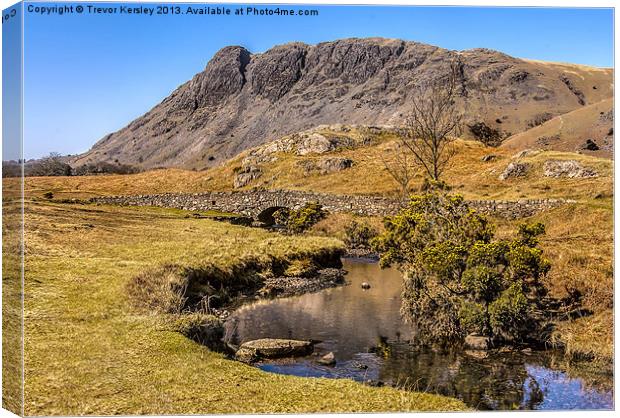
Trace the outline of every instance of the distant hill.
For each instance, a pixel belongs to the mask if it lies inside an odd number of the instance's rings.
[[[106,136],[94,145],[91,150],[70,160],[73,166],[101,162],[135,165],[141,168],[169,167],[201,169],[219,164],[245,150],[294,132],[302,131],[323,124],[400,125],[406,117],[414,84],[446,75],[450,61],[457,61],[460,72],[460,89],[459,106],[466,110],[466,124],[484,123],[504,138],[521,133],[548,120],[613,97],[612,70],[567,64],[548,63],[515,58],[499,52],[486,49],[454,51],[420,43],[391,39],[371,38],[367,39],[346,39],[312,45],[293,43],[274,47],[264,53],[254,54],[239,46],[225,47],[215,54],[204,70],[182,85],[159,104],[124,128]],[[466,130],[465,137],[473,135]]]
[[[508,138],[501,147],[512,149],[524,149],[528,148],[564,151],[575,151],[605,157],[612,157],[613,153],[613,99],[608,99],[600,102],[585,106],[568,113],[554,117],[540,125],[531,129]]]

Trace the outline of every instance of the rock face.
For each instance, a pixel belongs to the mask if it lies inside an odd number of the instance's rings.
[[[544,163],[543,168],[545,176],[559,178],[559,177],[574,178],[595,177],[599,174],[592,168],[584,167],[578,162],[574,160],[549,160]]]
[[[235,355],[236,360],[251,363],[263,359],[270,359],[288,357],[304,356],[312,353],[314,346],[311,341],[283,339],[275,339],[265,338],[246,342],[241,345]]]
[[[491,130],[514,134],[529,128],[528,123],[545,111],[554,116],[612,97],[612,70],[536,62],[514,58],[499,52],[483,49],[452,51],[421,43],[392,39],[370,38],[366,39],[345,39],[313,45],[294,43],[277,46],[263,53],[253,54],[241,46],[227,46],[213,56],[204,70],[179,87],[151,110],[122,129],[103,137],[89,152],[71,159],[72,166],[104,161],[135,165],[144,168],[164,167],[201,168],[216,165],[246,149],[323,124],[402,125],[410,108],[410,99],[415,86],[445,76],[452,61],[456,62],[460,73],[458,107],[475,110],[476,116],[466,115],[465,124],[483,123]],[[299,153],[319,153],[334,146],[330,139],[312,135],[302,142]]]
[[[526,174],[529,168],[529,164],[527,163],[513,162],[508,165],[504,171],[500,174],[499,179],[503,181],[511,178],[523,176]]]

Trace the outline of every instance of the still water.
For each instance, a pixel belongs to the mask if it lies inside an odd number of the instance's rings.
[[[310,377],[349,378],[361,381],[381,382],[413,390],[437,393],[462,399],[469,406],[479,409],[613,409],[612,377],[585,378],[559,370],[556,365],[562,361],[561,354],[552,352],[531,352],[490,353],[485,359],[473,352],[461,351],[436,351],[415,349],[406,342],[413,339],[413,330],[401,320],[399,312],[400,305],[401,275],[394,269],[381,270],[377,264],[354,260],[344,260],[349,285],[302,296],[259,302],[242,307],[233,314],[226,324],[226,339],[236,344],[259,338],[319,339],[312,356],[259,364],[260,368],[270,372]],[[334,352],[337,362],[333,367],[320,365],[317,360],[327,352]],[[363,291],[361,282],[368,282],[372,288]]]

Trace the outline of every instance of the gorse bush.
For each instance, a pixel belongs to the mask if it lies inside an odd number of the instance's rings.
[[[544,224],[521,224],[516,236],[509,240],[494,240],[494,229],[487,219],[469,207],[461,196],[448,195],[438,191],[412,197],[409,205],[398,214],[385,220],[385,232],[372,241],[373,246],[381,253],[381,266],[397,265],[403,272],[405,278],[402,309],[403,315],[418,326],[423,342],[447,342],[460,340],[468,334],[475,333],[490,337],[496,341],[523,342],[535,336],[541,327],[537,313],[539,300],[546,292],[540,281],[551,267],[538,246],[538,236],[544,233]]]
[[[344,241],[347,247],[357,249],[367,249],[371,247],[371,240],[377,236],[378,234],[377,230],[366,224],[356,221],[352,221],[345,226],[344,231],[345,234]]]
[[[323,206],[315,202],[305,203],[304,206],[296,210],[290,210],[286,208],[278,209],[273,215],[274,219],[277,224],[284,225],[288,232],[296,234],[303,233],[321,220],[326,217],[327,213],[323,208]]]

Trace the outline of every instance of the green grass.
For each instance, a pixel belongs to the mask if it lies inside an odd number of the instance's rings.
[[[228,359],[188,339],[175,330],[169,315],[137,309],[127,295],[127,286],[136,275],[156,266],[171,263],[186,265],[213,263],[225,271],[249,259],[258,260],[293,257],[340,246],[340,242],[329,238],[283,237],[260,230],[233,226],[205,219],[185,218],[182,213],[158,209],[56,204],[47,202],[37,202],[26,205],[26,248],[27,252],[25,302],[25,415],[256,413],[366,411],[458,410],[466,408],[460,401],[434,395],[401,391],[390,388],[373,388],[347,380],[313,379],[271,374]]]

